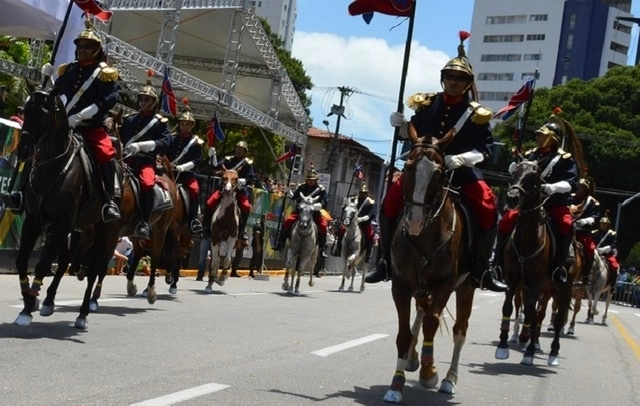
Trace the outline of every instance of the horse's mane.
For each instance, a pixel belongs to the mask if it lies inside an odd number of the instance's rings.
[[[562,118],[558,117],[558,119],[562,121],[565,127],[565,136],[563,149],[571,153],[575,160],[577,164],[578,168],[578,173],[579,177],[583,177],[586,175],[587,167],[584,157],[583,149],[581,143],[578,139],[575,131],[568,121]]]

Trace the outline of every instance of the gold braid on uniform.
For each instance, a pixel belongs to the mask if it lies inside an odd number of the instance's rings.
[[[432,104],[435,97],[436,97],[436,93],[416,93],[408,98],[406,103],[408,107],[415,111],[422,110],[428,108]]]

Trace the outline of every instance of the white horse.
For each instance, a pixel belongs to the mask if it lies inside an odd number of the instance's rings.
[[[221,200],[212,217],[211,224],[211,259],[209,269],[209,276],[208,283],[205,289],[205,293],[211,293],[213,281],[222,287],[228,278],[228,272],[231,262],[231,256],[238,236],[240,211],[236,201],[236,192],[238,185],[238,173],[234,170],[226,170],[222,177],[223,187]],[[221,266],[222,268],[220,274],[218,271]]]
[[[594,324],[594,317],[599,314],[597,308],[598,301],[602,293],[606,292],[606,301],[605,310],[602,319],[602,324],[607,325],[606,321],[608,310],[612,297],[611,286],[608,279],[608,264],[596,251],[594,254],[594,262],[591,271],[591,285],[586,287],[586,291],[588,300],[588,313],[586,321],[589,324]]]
[[[358,223],[358,211],[356,201],[350,200],[344,209],[344,217],[342,224],[345,229],[342,239],[340,262],[340,266],[342,270],[342,277],[341,284],[338,290],[344,292],[345,279],[351,279],[350,285],[347,291],[352,292],[357,271],[357,267],[361,262],[365,255],[365,250],[363,244],[361,232]],[[360,291],[364,291],[365,287],[365,272],[362,272],[362,278],[360,286]],[[342,232],[342,226],[341,228],[339,232]]]
[[[317,242],[318,236],[318,232],[317,227],[313,219],[314,212],[322,209],[322,204],[317,202],[318,197],[308,197],[301,194],[301,201],[298,206],[298,218],[292,227],[288,251],[286,265],[284,281],[282,287],[287,292],[296,296],[300,295],[299,287],[301,276],[303,272],[309,272],[310,277],[309,284],[310,288],[314,286],[313,277],[313,267],[316,262],[319,250]],[[291,278],[291,284],[289,284],[289,275]]]

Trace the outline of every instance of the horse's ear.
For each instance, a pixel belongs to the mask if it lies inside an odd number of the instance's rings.
[[[443,137],[439,139],[435,139],[435,136],[434,139],[433,144],[437,146],[441,151],[444,151],[450,143],[455,135],[455,128],[451,128]]]
[[[222,164],[222,169],[223,171],[227,171],[228,170],[224,164]]]

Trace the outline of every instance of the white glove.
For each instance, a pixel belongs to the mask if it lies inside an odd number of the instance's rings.
[[[406,121],[403,114],[400,112],[392,112],[390,116],[390,125],[393,127],[401,127]]]
[[[97,104],[92,104],[79,112],[68,117],[69,128],[70,127],[75,129],[81,121],[91,119],[99,110]]]
[[[357,218],[357,222],[360,223],[364,222],[368,220],[369,220],[369,216],[368,215],[366,216],[362,216]]]
[[[208,152],[208,156],[211,158],[216,156],[216,149],[214,147],[210,147]]]
[[[238,188],[242,188],[245,187],[247,182],[245,178],[239,178],[238,181],[237,186]]]
[[[611,246],[605,246],[597,248],[597,250],[600,255],[607,254],[612,250]]]
[[[580,219],[576,221],[576,225],[579,227],[583,227],[593,225],[594,223],[594,219],[591,217],[586,218]]]
[[[445,165],[449,170],[453,170],[458,168],[462,166],[473,166],[477,163],[482,162],[484,158],[483,154],[475,150],[456,155],[449,155],[445,156]]]
[[[68,124],[70,128],[75,129],[77,126],[82,120],[80,113],[76,113],[68,117]]]
[[[174,170],[175,169],[178,172],[190,171],[191,170],[195,167],[195,165],[192,160],[189,162],[179,165],[175,166]]]
[[[321,203],[318,202],[313,204],[314,211],[320,211],[322,208],[322,203]]]
[[[138,143],[133,143],[124,149],[129,153],[129,154],[134,155],[138,154],[140,151],[140,147]]]
[[[50,63],[46,63],[46,64],[42,66],[41,71],[42,75],[45,76],[50,77],[52,76],[54,72],[54,68]]]
[[[508,172],[509,174],[513,174],[514,173],[517,166],[518,165],[514,162],[511,162],[508,168]]]
[[[566,181],[562,181],[554,183],[542,185],[542,192],[546,195],[550,195],[558,193],[568,193],[572,190],[570,184]]]

